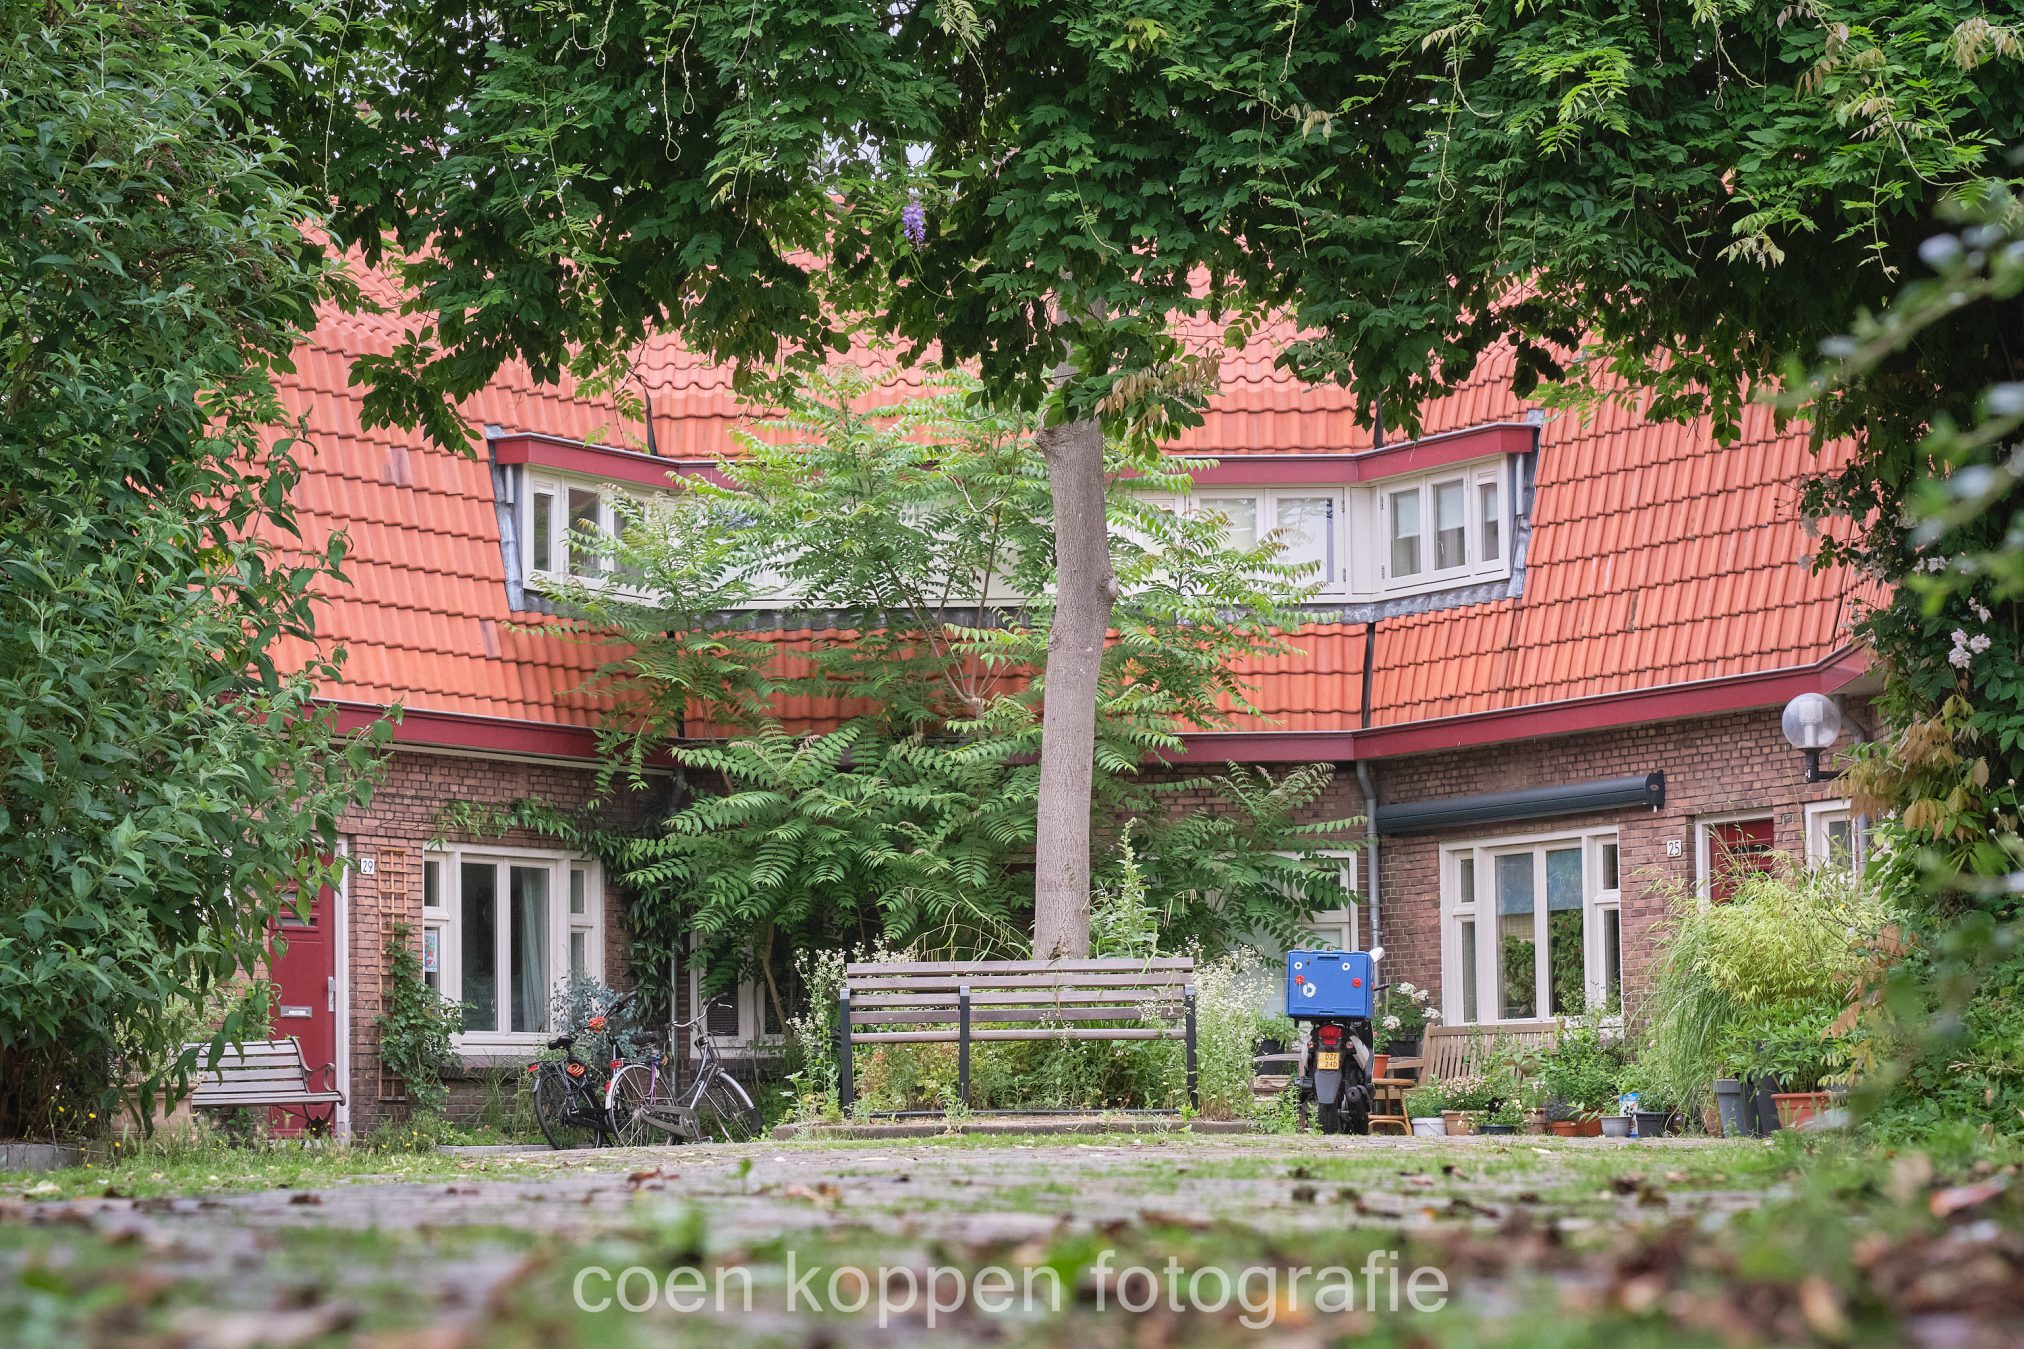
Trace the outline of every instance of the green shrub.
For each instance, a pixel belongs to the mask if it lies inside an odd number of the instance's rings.
[[[1553,1104],[1581,1117],[1614,1110],[1628,1069],[1628,1048],[1620,1038],[1604,1037],[1596,1016],[1591,1016],[1562,1030],[1554,1048],[1544,1055],[1539,1066],[1539,1085],[1547,1099]]]
[[[405,1082],[411,1109],[421,1116],[438,1116],[447,1108],[449,1092],[442,1079],[445,1071],[461,1062],[450,1037],[461,1028],[463,1005],[445,1000],[427,984],[413,938],[413,928],[397,922],[389,933],[385,948],[386,968],[383,985],[383,1011],[377,1021],[382,1063]]]
[[[1452,1097],[1446,1084],[1438,1081],[1431,1081],[1410,1089],[1405,1093],[1404,1104],[1407,1115],[1414,1118],[1435,1116],[1455,1107],[1452,1103]]]
[[[1865,944],[1894,921],[1892,908],[1875,890],[1829,868],[1788,867],[1739,875],[1731,901],[1704,905],[1684,886],[1673,890],[1670,917],[1659,930],[1650,990],[1641,1009],[1642,1043],[1636,1073],[1643,1089],[1691,1114],[1699,1113],[1734,1047],[1737,1024],[1770,1006],[1792,1004],[1822,1005],[1843,1000],[1868,958]]]

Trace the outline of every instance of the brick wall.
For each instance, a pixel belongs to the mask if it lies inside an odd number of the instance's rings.
[[[404,920],[419,935],[422,917],[422,858],[425,847],[437,840],[554,849],[554,841],[522,829],[485,839],[442,830],[443,809],[455,801],[501,806],[520,798],[538,798],[565,810],[585,804],[594,792],[593,773],[586,768],[401,749],[394,754],[368,808],[347,817],[340,826],[354,861],[373,858],[374,875],[363,875],[355,867],[348,880],[349,1026],[350,1069],[346,1088],[354,1132],[364,1132],[392,1112],[381,1099],[377,1023],[385,964],[384,935],[393,919]],[[626,943],[620,896],[607,875],[604,896],[604,956],[606,981],[624,984]],[[628,809],[648,809],[653,804],[636,797],[628,800]]]
[[[1804,856],[1804,804],[1840,797],[1836,783],[1805,784],[1802,760],[1780,733],[1778,708],[1715,717],[1376,761],[1371,766],[1379,802],[1386,804],[1502,791],[1663,770],[1667,777],[1666,805],[1659,812],[1637,809],[1477,826],[1431,835],[1388,837],[1380,842],[1382,940],[1387,949],[1386,978],[1441,989],[1438,853],[1442,844],[1615,826],[1619,845],[1625,975],[1628,994],[1634,1000],[1650,961],[1652,928],[1664,915],[1669,887],[1694,884],[1696,821],[1733,812],[1768,810],[1773,816],[1777,849]],[[1308,812],[1314,820],[1362,814],[1365,809],[1353,765],[1342,765],[1323,800]],[[1214,803],[1209,793],[1180,793],[1194,809]],[[1667,840],[1679,840],[1680,856],[1667,856]]]

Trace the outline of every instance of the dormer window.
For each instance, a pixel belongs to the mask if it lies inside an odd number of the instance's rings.
[[[1223,540],[1230,548],[1248,551],[1276,532],[1281,562],[1303,568],[1302,581],[1316,587],[1314,602],[1367,602],[1460,589],[1507,578],[1511,573],[1512,508],[1509,489],[1513,458],[1502,453],[1424,472],[1337,483],[1312,481],[1312,470],[1303,467],[1303,482],[1238,486],[1222,480],[1172,504],[1191,514],[1215,513],[1223,522]]]
[[[612,485],[530,474],[526,482],[521,533],[523,573],[531,586],[568,579],[580,583],[598,584],[617,579],[624,568],[614,554],[614,543],[627,529],[630,498]]]
[[[1388,593],[1438,589],[1508,574],[1503,545],[1507,534],[1503,463],[1495,462],[1377,485],[1376,504],[1382,547],[1377,578],[1378,587]]]

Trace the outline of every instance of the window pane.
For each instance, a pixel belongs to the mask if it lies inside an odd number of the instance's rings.
[[[1485,561],[1495,561],[1501,556],[1501,521],[1500,484],[1493,480],[1479,483],[1478,488],[1481,519],[1481,558]]]
[[[549,873],[547,868],[516,866],[510,868],[509,890],[512,916],[509,934],[508,969],[511,1009],[511,1030],[518,1032],[546,1032],[550,991],[548,940],[549,931],[548,886]]]
[[[1532,1018],[1538,1015],[1536,951],[1534,855],[1530,853],[1497,856],[1494,867],[1500,949],[1499,962],[1501,993],[1499,1016],[1508,1019]]]
[[[1479,1020],[1477,969],[1477,923],[1472,920],[1464,920],[1459,925],[1459,970],[1462,1022],[1473,1023]]]
[[[1333,580],[1333,549],[1332,545],[1333,501],[1327,497],[1280,498],[1277,504],[1277,523],[1285,549],[1280,560],[1309,568],[1301,579],[1326,583]]]
[[[1614,907],[1600,910],[1603,947],[1602,951],[1604,1011],[1612,1015],[1621,1011],[1622,967],[1620,911]]]
[[[1463,856],[1458,861],[1458,890],[1455,902],[1462,905],[1473,905],[1476,900],[1476,864],[1473,856]]]
[[[574,916],[587,915],[587,871],[582,868],[570,868],[569,913]]]
[[[1710,897],[1715,902],[1725,902],[1734,896],[1739,878],[1752,871],[1767,871],[1775,865],[1773,820],[1766,818],[1717,824],[1709,828]]]
[[[1222,535],[1225,546],[1233,550],[1248,550],[1256,547],[1258,539],[1258,499],[1253,497],[1208,498],[1204,503],[1206,510],[1224,517],[1225,523]]]
[[[553,526],[554,500],[552,492],[541,491],[534,494],[532,505],[531,541],[533,562],[532,569],[538,571],[552,571],[554,566]]]
[[[1828,818],[1824,823],[1827,861],[1833,866],[1843,869],[1853,869],[1856,861],[1852,819],[1847,814]]]
[[[568,493],[570,538],[567,545],[571,572],[580,576],[595,575],[601,568],[600,553],[595,541],[584,536],[585,531],[592,535],[601,533],[601,504],[598,492],[572,487]]]
[[[440,908],[442,904],[441,885],[442,861],[438,859],[425,859],[423,865],[423,901],[425,908]]]
[[[576,929],[570,932],[570,967],[572,974],[581,977],[588,976],[587,956],[587,943],[588,935],[584,930]]]
[[[1420,539],[1421,529],[1419,489],[1391,493],[1391,574],[1394,579],[1418,574],[1421,569]]]
[[[1466,519],[1467,507],[1464,483],[1460,480],[1435,484],[1433,490],[1435,525],[1435,567],[1442,570],[1466,566]]]
[[[1600,890],[1619,890],[1619,857],[1618,844],[1610,841],[1600,846],[1601,865]]]
[[[464,1005],[464,1028],[468,1031],[495,1031],[500,1029],[498,1017],[496,954],[497,920],[496,866],[488,863],[464,863],[460,871],[461,1000]]]
[[[712,1000],[708,1005],[705,1026],[706,1033],[711,1036],[735,1039],[740,1037],[741,1025],[735,994],[726,993]]]
[[[424,982],[433,992],[441,993],[441,970],[442,928],[432,926],[424,929],[422,961]]]
[[[1551,998],[1549,1010],[1552,1015],[1575,1015],[1583,1011],[1586,1002],[1583,933],[1583,885],[1582,850],[1578,847],[1550,849],[1545,853],[1548,918],[1548,968]]]

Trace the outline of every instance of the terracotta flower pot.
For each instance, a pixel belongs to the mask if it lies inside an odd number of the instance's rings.
[[[1443,1111],[1442,1115],[1448,1136],[1464,1136],[1476,1134],[1475,1113],[1467,1111]]]
[[[1579,1122],[1568,1120],[1550,1122],[1550,1128],[1553,1135],[1561,1137],[1574,1137],[1578,1135],[1579,1127]]]
[[[1545,1135],[1551,1132],[1548,1112],[1543,1109],[1536,1109],[1525,1112],[1523,1132],[1533,1135]]]
[[[1802,1093],[1774,1093],[1772,1098],[1775,1104],[1780,1127],[1794,1128],[1813,1120],[1828,1108],[1831,1098],[1828,1092],[1806,1092]]]
[[[1389,1061],[1391,1056],[1387,1053],[1377,1053],[1373,1055],[1372,1072],[1373,1078],[1383,1078],[1388,1075]]]

